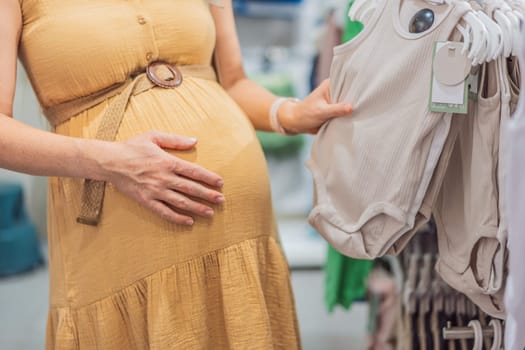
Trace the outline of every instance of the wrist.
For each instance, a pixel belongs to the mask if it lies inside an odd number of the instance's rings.
[[[115,150],[112,147],[113,142],[108,142],[95,140],[81,139],[75,139],[75,145],[77,149],[78,158],[80,162],[79,166],[82,170],[82,177],[93,180],[108,181],[111,173],[110,169],[111,158],[114,154]]]
[[[283,129],[289,134],[296,134],[300,132],[296,129],[297,111],[297,106],[300,101],[297,99],[290,99],[283,103],[281,107],[278,111],[278,118],[280,122]]]
[[[298,104],[299,100],[294,98],[278,98],[274,103],[270,111],[270,123],[273,130],[278,133],[286,135],[293,135],[299,132],[294,128],[296,117],[296,108]]]

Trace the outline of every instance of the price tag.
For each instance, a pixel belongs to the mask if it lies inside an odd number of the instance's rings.
[[[467,114],[468,110],[468,106],[469,86],[467,82],[471,68],[471,63],[467,56],[462,53],[463,44],[458,42],[436,42],[434,48],[433,57],[430,100],[429,107],[432,112],[450,113],[459,114]]]

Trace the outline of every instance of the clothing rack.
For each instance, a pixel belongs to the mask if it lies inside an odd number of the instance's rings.
[[[400,320],[396,341],[398,350],[444,350],[455,349],[459,350],[474,349],[501,349],[493,344],[503,344],[503,322],[489,316],[480,309],[464,295],[456,291],[447,285],[434,270],[434,265],[438,258],[436,228],[432,220],[418,232],[399,257],[405,273],[403,289],[400,294]]]
[[[475,339],[475,331],[470,327],[452,327],[450,322],[448,322],[446,327],[443,328],[443,339],[448,340]],[[491,327],[486,327],[482,328],[483,337],[494,337],[494,329]]]
[[[464,342],[473,339],[474,341],[473,346],[473,350],[481,350],[485,347],[486,349],[497,350],[503,349],[504,341],[504,333],[502,320],[494,319],[489,324],[490,327],[482,327],[480,321],[473,321],[469,323],[469,327],[460,327],[452,328],[450,323],[447,323],[447,327],[443,328],[443,335],[444,339],[448,339],[449,342],[454,342],[459,340]]]

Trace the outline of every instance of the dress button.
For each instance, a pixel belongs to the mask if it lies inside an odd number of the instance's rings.
[[[142,25],[146,24],[146,19],[142,16],[138,16],[137,19],[138,23]]]
[[[152,52],[148,52],[146,55],[146,59],[148,62],[152,60],[153,58],[153,54]]]

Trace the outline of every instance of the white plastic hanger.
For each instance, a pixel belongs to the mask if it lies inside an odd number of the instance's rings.
[[[471,35],[470,50],[468,56],[471,60],[473,65],[477,65],[483,62],[483,61],[487,56],[489,47],[488,46],[489,34],[484,24],[475,13],[474,11],[468,11],[463,17],[467,27],[471,31]]]
[[[361,15],[362,19],[362,23],[367,23],[370,18],[373,14],[376,9],[375,5],[374,7],[370,6],[371,7],[366,8]]]
[[[525,7],[525,1],[519,0],[512,0],[508,2],[513,10],[514,14],[518,17],[520,21],[523,21],[524,19]]]
[[[525,19],[525,1],[521,0],[509,0],[508,3],[512,10],[511,13],[508,14],[511,19],[515,17],[514,23],[515,27],[514,36],[514,42],[512,54],[513,56],[517,56],[519,54],[522,43],[521,30],[521,23],[524,23]]]
[[[517,22],[517,19],[512,13],[510,6],[504,1],[499,1],[496,9],[493,14],[494,19],[501,29],[503,34],[502,41],[503,46],[501,54],[506,57],[510,56],[513,50],[515,33],[513,32],[514,28],[514,18]],[[510,12],[512,15],[512,19],[509,15]],[[492,58],[496,59],[497,57]],[[518,23],[519,26],[519,20]]]
[[[514,9],[522,12],[525,11],[525,1],[521,0],[510,0],[508,1],[512,8]]]
[[[348,15],[352,21],[357,21],[366,24],[366,20],[365,16],[367,16],[376,9],[377,4],[375,0],[356,0],[352,5],[348,14]]]
[[[471,9],[463,16],[464,27],[458,23],[457,28],[463,36],[464,46],[463,51],[469,50],[468,56],[474,65],[480,64],[486,60],[490,60],[494,56],[501,50],[502,30],[497,24],[484,14],[483,21],[480,17],[482,12],[478,13]],[[377,6],[376,0],[356,0],[353,4],[348,15],[353,20],[365,23]],[[451,5],[454,0],[423,0],[433,4],[446,4]]]
[[[481,324],[479,320],[474,320],[469,322],[468,326],[472,328],[473,330],[475,335],[474,340],[474,344],[472,350],[482,350],[483,348],[483,330]]]
[[[501,43],[503,34],[501,29],[485,12],[487,5],[484,0],[478,0],[475,2],[473,1],[469,2],[473,7],[473,12],[475,15],[484,25],[488,35],[484,50],[481,50],[480,54],[473,57],[473,66],[484,62],[492,61],[495,57],[499,56],[499,53],[502,49],[502,43]]]
[[[513,30],[514,26],[513,21],[507,14],[509,10],[511,10],[510,6],[506,2],[505,0],[491,0],[490,3],[488,2],[485,3],[485,13],[494,20],[501,30],[502,35],[500,44],[501,44],[499,52],[491,58],[494,60],[501,56],[509,56],[512,51],[514,43],[514,35]]]
[[[486,57],[479,57],[479,62],[488,62],[494,60],[501,55],[503,46],[503,35],[501,27],[484,12],[480,10],[481,11],[476,11],[477,16],[484,24],[488,34],[487,49],[485,53]]]
[[[463,47],[461,52],[463,55],[467,53],[469,50],[471,41],[470,34],[470,29],[462,26],[459,22],[456,27],[462,35],[463,39]]]
[[[494,331],[493,340],[491,348],[491,350],[501,350],[503,343],[503,328],[500,320],[494,319],[492,319],[489,324],[493,329]]]
[[[455,27],[459,30],[463,37],[464,47],[463,52],[468,46],[469,50],[468,57],[472,62],[473,66],[482,63],[490,53],[496,50],[494,46],[489,46],[489,33],[483,21],[479,18],[474,10],[471,7],[468,12],[464,15],[462,19],[466,27],[463,27],[460,23]],[[453,0],[444,0],[441,2],[450,5],[455,1]],[[471,3],[465,2],[470,6]],[[429,0],[424,0],[428,2]],[[496,36],[498,35],[496,31]]]
[[[350,8],[348,13],[348,17],[353,21],[358,21],[356,14],[358,10],[361,6],[365,6],[366,2],[367,1],[361,0],[355,0]]]
[[[513,42],[512,49],[511,53],[506,57],[508,57],[511,55],[515,56],[518,54],[521,44],[522,38],[520,32],[521,34],[520,26],[521,28],[521,21],[520,19],[512,9],[506,13],[509,19],[511,20],[512,24]]]
[[[501,25],[503,30],[507,31],[506,37],[504,38],[506,42],[503,57],[517,56],[522,40],[521,31],[521,24],[525,18],[525,1],[519,0],[499,0],[499,8],[495,11],[494,18]],[[508,23],[504,24],[501,20],[505,21],[505,18]]]

